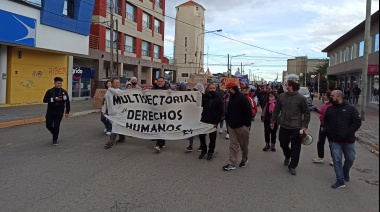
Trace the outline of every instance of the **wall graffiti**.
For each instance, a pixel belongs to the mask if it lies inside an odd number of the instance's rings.
[[[35,87],[34,81],[30,80],[27,80],[27,82],[18,81],[19,85],[25,88],[29,88],[28,89]]]
[[[42,77],[43,73],[42,71],[33,71],[32,76],[35,77],[40,77],[38,78]]]
[[[67,68],[65,67],[49,67],[48,70],[49,76],[62,75],[67,75]]]

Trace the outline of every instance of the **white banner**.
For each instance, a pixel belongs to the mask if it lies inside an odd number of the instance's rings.
[[[154,90],[140,90],[136,89],[130,90],[116,91],[110,88],[105,95],[108,107],[108,114],[107,118],[112,122],[112,133],[121,134],[143,139],[154,139],[177,140],[188,138],[197,135],[210,133],[216,130],[213,125],[200,122],[202,110],[202,95],[197,91],[176,91]]]

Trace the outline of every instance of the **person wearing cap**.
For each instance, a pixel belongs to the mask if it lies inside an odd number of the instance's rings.
[[[137,84],[137,80],[138,81],[136,77],[131,77],[131,84],[133,89],[141,89],[139,90],[143,89]]]
[[[284,157],[285,155],[284,165],[288,167],[289,171],[292,175],[296,175],[296,169],[299,163],[300,156],[301,150],[301,140],[300,135],[306,133],[310,120],[310,111],[308,107],[306,98],[301,94],[297,91],[300,89],[300,84],[293,80],[288,80],[285,86],[287,91],[287,92],[280,95],[276,103],[276,105],[271,117],[270,127],[273,131],[275,128],[275,124],[278,123],[278,118],[281,112],[279,120],[280,129],[279,134],[280,145],[283,151]],[[289,146],[291,143],[291,149]]]
[[[223,166],[223,170],[228,171],[235,170],[236,163],[239,149],[239,145],[242,152],[242,160],[239,167],[246,167],[248,162],[248,156],[249,134],[249,129],[251,125],[252,108],[248,100],[239,90],[238,86],[233,83],[229,83],[226,87],[231,97],[229,103],[227,110],[226,119],[228,123],[230,138],[229,157],[229,161],[227,165]]]

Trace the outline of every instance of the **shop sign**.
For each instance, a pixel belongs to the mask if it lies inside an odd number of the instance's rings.
[[[94,78],[94,72],[95,72],[94,68],[77,67],[74,67],[72,70],[73,79],[75,79],[77,80],[81,78]]]
[[[379,65],[368,65],[368,75],[379,75]]]

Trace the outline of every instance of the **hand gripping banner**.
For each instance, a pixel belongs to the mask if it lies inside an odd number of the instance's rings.
[[[142,139],[154,139],[177,140],[188,138],[197,135],[210,133],[216,130],[213,125],[200,122],[202,110],[202,94],[197,91],[177,91],[155,90],[140,90],[136,89],[117,91],[113,89],[109,89],[105,95],[105,99],[108,110],[108,116],[106,116],[112,123],[112,132],[114,133],[126,135]]]

